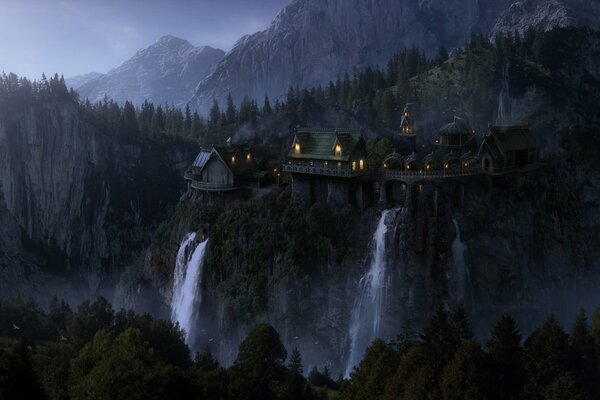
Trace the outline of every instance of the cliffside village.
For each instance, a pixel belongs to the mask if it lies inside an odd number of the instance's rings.
[[[432,152],[424,154],[415,151],[417,134],[411,109],[408,105],[403,111],[398,136],[410,142],[413,151],[409,154],[390,153],[379,166],[367,166],[368,154],[363,134],[342,129],[298,128],[292,133],[286,160],[270,172],[255,160],[251,145],[232,145],[202,149],[185,175],[190,187],[201,192],[211,200],[218,197],[240,199],[252,197],[253,192],[263,190],[285,173],[291,177],[293,195],[311,202],[325,202],[338,205],[353,204],[364,206],[376,202],[384,203],[393,202],[391,186],[400,183],[403,187],[419,184],[446,184],[482,175],[500,175],[534,169],[538,162],[538,149],[535,141],[527,126],[491,126],[480,141],[466,119],[458,117],[440,129]]]

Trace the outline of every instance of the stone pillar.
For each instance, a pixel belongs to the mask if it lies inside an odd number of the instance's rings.
[[[380,204],[384,204],[387,203],[387,186],[385,182],[381,182],[380,187],[380,191],[379,202]]]
[[[328,182],[328,192],[327,201],[329,204],[340,205],[345,205],[349,203],[350,199],[350,186],[352,182],[350,179],[339,179],[331,178]]]
[[[309,201],[311,200],[311,183],[310,176],[306,175],[298,174],[292,174],[292,194],[294,197]]]

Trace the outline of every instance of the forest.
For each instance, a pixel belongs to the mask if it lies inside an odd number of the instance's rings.
[[[348,379],[330,376],[327,365],[317,366],[305,371],[300,351],[283,347],[279,333],[269,324],[260,324],[241,342],[235,363],[226,369],[213,358],[209,348],[192,356],[183,340],[183,333],[177,324],[124,310],[116,311],[101,297],[92,302],[86,301],[74,311],[66,303],[55,298],[46,311],[30,301],[0,302],[0,399],[104,399],[108,400],[153,399],[390,399],[490,400],[499,399],[582,400],[599,398],[600,392],[600,308],[596,310],[590,323],[583,311],[576,317],[570,332],[566,332],[551,316],[524,340],[516,323],[508,314],[502,315],[483,344],[475,338],[464,309],[460,306],[451,310],[440,307],[422,331],[415,331],[408,321],[395,340],[388,342],[377,340],[367,349],[361,362]]]

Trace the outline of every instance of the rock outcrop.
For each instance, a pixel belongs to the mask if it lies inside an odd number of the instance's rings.
[[[77,104],[64,102],[31,106],[21,111],[0,115],[0,185],[6,208],[4,218],[10,223],[12,240],[6,243],[15,261],[23,256],[19,246],[30,253],[39,253],[42,258],[51,261],[51,265],[41,264],[40,268],[45,272],[62,276],[70,276],[73,281],[80,282],[87,293],[95,294],[111,274],[134,260],[149,243],[154,228],[178,200],[184,184],[181,179],[182,172],[193,158],[195,147],[184,142],[156,143],[140,138],[123,138],[102,133],[84,119]],[[21,244],[13,238],[23,238]]]
[[[580,0],[522,0],[516,2],[500,15],[496,23],[490,32],[489,36],[492,40],[499,33],[504,34],[518,32],[522,34],[528,29],[532,28],[544,30],[549,30],[556,27],[566,27],[579,23],[588,25],[596,28],[600,23],[600,4],[594,1]]]
[[[129,60],[107,73],[85,83],[76,89],[82,98],[87,98],[93,102],[101,100],[106,96],[122,104],[126,101],[139,105],[148,100],[158,104],[169,104],[181,107],[187,102],[194,93],[197,84],[208,75],[216,63],[222,59],[224,52],[207,46],[194,47],[187,41],[168,35],[163,37],[150,47],[140,50]]]

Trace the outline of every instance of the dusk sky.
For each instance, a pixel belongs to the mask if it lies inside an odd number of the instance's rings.
[[[139,49],[149,46],[165,34],[170,34],[187,40],[194,45],[208,45],[228,51],[242,35],[265,29],[277,14],[290,0],[103,0],[0,0],[0,71],[11,72],[34,79],[40,77],[43,72],[49,75],[56,72],[68,77],[89,72],[106,72],[129,58]]]

